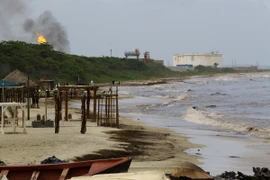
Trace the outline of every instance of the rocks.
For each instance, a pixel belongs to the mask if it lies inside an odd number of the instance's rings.
[[[254,176],[267,179],[270,179],[270,170],[269,169],[265,167],[262,168],[256,167],[257,168],[253,167]]]
[[[270,173],[269,169],[265,167],[261,168],[257,167],[253,167],[253,169],[254,175],[252,176],[246,175],[238,171],[236,174],[234,171],[226,172],[228,171],[226,171],[220,175],[219,175],[213,178],[216,180],[269,180],[270,178]]]

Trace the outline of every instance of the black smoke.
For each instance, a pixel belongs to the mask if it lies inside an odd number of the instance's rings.
[[[69,46],[69,42],[67,34],[64,28],[54,17],[50,11],[45,11],[36,19],[26,19],[24,23],[23,27],[26,32],[31,33],[36,35],[36,31],[37,32],[41,34],[45,37],[49,44],[53,45],[56,50],[64,52],[69,52],[70,50]]]
[[[16,40],[28,42],[33,43],[37,43],[37,37],[36,32],[42,34],[47,40],[49,44],[53,45],[54,49],[60,51],[68,53],[70,52],[69,42],[67,33],[64,27],[57,20],[50,11],[46,11],[42,13],[36,18],[28,18],[31,11],[30,6],[31,0],[0,0],[0,40]]]

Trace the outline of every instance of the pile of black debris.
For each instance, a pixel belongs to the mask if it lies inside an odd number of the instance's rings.
[[[213,178],[216,180],[270,180],[270,170],[267,168],[266,167],[262,168],[257,167],[253,167],[254,176],[246,175],[238,171],[237,173],[233,171],[228,172],[226,171],[220,175],[219,175]]]
[[[50,157],[48,157],[48,158],[43,160],[42,162],[41,160],[41,164],[53,164],[64,163],[68,163],[68,161],[66,160],[61,160],[57,158],[54,156]]]
[[[6,166],[6,164],[2,161],[0,159],[0,166]]]

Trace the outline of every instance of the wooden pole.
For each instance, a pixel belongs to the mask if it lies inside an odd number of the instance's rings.
[[[118,87],[116,84],[116,108],[115,106],[116,110],[116,123],[118,129],[119,127],[119,113],[118,100]]]
[[[47,120],[47,95],[45,93],[45,123]]]
[[[93,114],[94,122],[96,122],[97,121],[96,116],[96,111],[97,107],[96,109],[97,101],[96,100],[97,96],[96,98],[97,89],[94,89],[94,94],[93,98],[94,98],[93,110]]]
[[[59,89],[55,95],[55,132],[56,134],[59,133],[59,122],[60,118],[59,109],[59,101],[60,97],[59,99],[60,94],[59,96]]]
[[[28,109],[27,114],[27,120],[30,120],[30,96],[29,83],[29,77],[28,75],[27,82],[28,95],[27,102],[27,111]]]
[[[108,122],[108,98],[106,94],[105,96],[105,126],[107,126]]]
[[[87,89],[87,117],[89,120],[90,116],[90,91],[91,90]]]
[[[112,101],[113,103],[112,99],[113,101],[112,94],[112,90],[111,88],[109,99],[109,111],[110,125],[112,128],[113,124],[113,115],[112,117],[113,111],[112,112],[113,107],[113,105]]]
[[[68,90],[66,90],[65,93],[65,121],[68,121]]]
[[[85,134],[86,130],[86,120],[85,105],[86,95],[84,94],[81,99],[82,105],[81,107],[82,111],[82,119],[81,130],[81,134]]]
[[[4,83],[2,83],[2,102],[5,102],[4,87]]]
[[[97,117],[97,126],[99,126],[100,114],[100,97],[98,100],[98,104]]]

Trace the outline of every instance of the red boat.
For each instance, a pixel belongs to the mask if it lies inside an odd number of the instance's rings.
[[[78,176],[89,176],[97,174],[114,173],[127,172],[129,168],[132,158],[128,157],[124,157],[122,158],[115,158],[107,159],[93,160],[85,161],[70,163],[48,164],[32,165],[5,166],[0,166],[0,172],[1,170],[0,179],[6,176],[8,180],[63,180]]]

